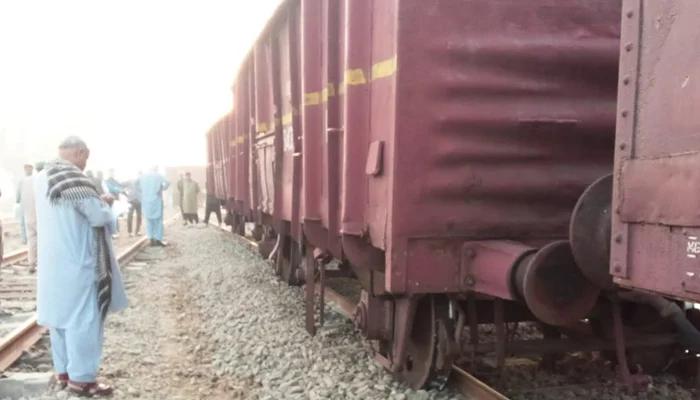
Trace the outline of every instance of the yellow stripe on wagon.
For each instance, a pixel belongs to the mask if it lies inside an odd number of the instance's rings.
[[[256,124],[256,132],[259,134],[267,133],[268,129],[268,124],[264,122],[263,122]]]
[[[329,97],[334,97],[335,95],[335,87],[333,83],[330,83],[322,90],[321,95],[321,99],[324,104],[328,101]]]
[[[293,114],[294,113],[290,112],[282,116],[282,122],[283,126],[287,126],[292,124],[293,118]]]
[[[309,106],[316,105],[320,104],[321,98],[321,93],[319,92],[312,92],[310,93],[306,93],[304,96],[303,105],[305,106]]]
[[[392,76],[396,73],[397,67],[397,61],[396,56],[391,58],[377,63],[372,66],[371,78],[373,81],[379,79]]]
[[[359,68],[360,69],[351,69],[346,71],[344,79],[346,86],[354,86],[366,84],[367,80],[363,69]]]

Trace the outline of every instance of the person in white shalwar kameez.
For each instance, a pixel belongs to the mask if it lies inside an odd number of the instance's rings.
[[[38,238],[38,269],[37,314],[38,323],[49,328],[54,367],[59,384],[79,393],[93,395],[109,395],[112,388],[96,382],[102,353],[104,315],[100,312],[101,300],[98,305],[98,269],[98,235],[102,238],[109,250],[104,252],[111,272],[111,299],[106,306],[110,312],[122,310],[127,306],[127,299],[110,236],[114,229],[112,212],[109,203],[111,199],[108,195],[76,196],[56,201],[49,198],[52,167],[69,163],[77,166],[76,173],[82,175],[89,153],[87,146],[80,138],[72,137],[65,140],[58,149],[61,160],[49,164],[34,180]],[[99,227],[105,227],[106,241],[100,232]]]

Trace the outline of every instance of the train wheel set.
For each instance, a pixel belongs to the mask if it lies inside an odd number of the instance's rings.
[[[696,302],[700,302],[700,116],[700,50],[685,45],[699,35],[700,4],[693,0],[502,0],[284,0],[240,67],[233,89],[233,109],[208,131],[208,190],[226,203],[233,232],[242,236],[248,223],[262,257],[272,259],[278,277],[291,285],[305,285],[306,327],[312,335],[323,318],[323,292],[331,279],[353,280],[361,289],[353,299],[355,327],[373,345],[377,361],[413,388],[445,385],[454,364],[477,366],[486,358],[500,371],[510,356],[537,354],[551,368],[565,352],[596,352],[614,362],[622,382],[633,388],[643,388],[651,374],[671,368],[693,370],[700,347]],[[538,334],[523,338],[513,332],[519,322],[536,328]]]

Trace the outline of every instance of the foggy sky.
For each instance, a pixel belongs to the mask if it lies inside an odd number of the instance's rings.
[[[92,152],[89,169],[117,168],[118,175],[126,176],[154,165],[204,164],[206,160],[204,134],[212,123],[231,108],[232,102],[230,87],[239,64],[280,0],[193,0],[189,1],[143,0],[106,1],[102,0],[20,0],[0,2],[0,170],[0,187],[5,192],[23,163],[53,158],[57,144],[70,133],[82,136],[90,145]]]

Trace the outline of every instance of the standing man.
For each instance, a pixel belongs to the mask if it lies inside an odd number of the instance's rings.
[[[165,178],[158,173],[158,168],[154,167],[151,172],[144,174],[139,180],[141,192],[141,201],[142,211],[146,221],[146,230],[147,236],[150,241],[151,246],[159,246],[163,247],[167,245],[163,240],[163,201],[162,194],[170,185]]]
[[[130,182],[126,188],[126,193],[129,204],[129,209],[127,217],[127,224],[129,237],[140,235],[140,229],[142,221],[141,191],[140,184],[142,173],[139,171],[137,179]],[[136,223],[135,230],[133,230],[133,218],[135,213],[136,215]]]
[[[25,175],[18,185],[16,197],[17,209],[17,218],[20,226],[22,242],[24,244],[28,244],[28,238],[27,229],[23,196],[25,191],[32,191],[27,187],[32,185],[31,178],[33,174],[33,165],[29,164],[24,164],[24,173]]]
[[[114,170],[110,168],[108,179],[104,180],[104,186],[105,192],[111,196],[114,200],[119,200],[120,194],[124,193],[124,189],[123,185],[119,183],[116,179],[114,175]],[[119,214],[115,212],[115,221],[116,231],[112,238],[118,238],[120,230],[119,223]],[[114,212],[114,206],[113,209]]]
[[[35,272],[37,263],[37,239],[36,216],[34,185],[33,181],[34,177],[30,175],[23,180],[21,186],[21,207],[23,211],[28,247],[28,254],[27,261],[30,272]],[[43,169],[43,163],[37,163],[36,170],[40,173]]]
[[[194,224],[199,223],[198,212],[198,195],[200,191],[198,183],[192,180],[191,175],[188,171],[182,183],[182,210],[186,221]]]
[[[206,197],[205,213],[205,217],[203,222],[208,225],[211,213],[214,212],[217,218],[218,224],[220,227],[222,222],[221,209],[221,202],[213,193],[207,192]]]
[[[181,215],[183,219],[183,224],[186,225],[187,223],[187,219],[184,212],[182,205],[183,201],[183,176],[184,175],[180,174],[176,185],[173,190],[173,208],[181,210]]]
[[[90,153],[85,143],[78,137],[69,137],[59,145],[59,159],[48,163],[45,169],[35,178],[34,187],[37,214],[38,250],[37,317],[39,324],[50,328],[51,349],[57,382],[80,396],[109,396],[113,388],[96,381],[101,361],[104,323],[107,313],[123,309],[128,304],[110,236],[113,229],[113,217],[109,203],[114,200],[108,195],[99,195],[94,184],[83,172]]]

